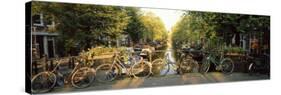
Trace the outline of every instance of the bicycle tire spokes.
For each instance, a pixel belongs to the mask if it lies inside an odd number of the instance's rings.
[[[230,59],[223,59],[221,65],[221,69],[223,73],[227,74],[231,74],[233,72],[234,68],[234,64],[232,60]]]
[[[106,82],[114,80],[118,75],[119,73],[117,72],[119,72],[117,67],[111,64],[104,64],[99,66],[98,66],[96,70],[97,70],[96,75],[97,80],[101,82]]]
[[[167,75],[167,74],[170,70],[169,64],[170,65],[169,63],[168,63],[163,59],[160,58],[155,60],[152,62],[152,68],[153,76],[163,76]]]
[[[73,86],[77,88],[84,88],[90,86],[94,79],[94,74],[95,76],[94,72],[91,71],[90,68],[84,67],[85,68],[81,68],[76,71],[75,72],[72,77],[71,81]]]
[[[37,93],[44,93],[49,91],[55,86],[56,80],[56,76],[52,73],[48,72],[44,72],[42,73],[41,73],[36,76],[32,79],[32,92]]]
[[[179,67],[180,73],[192,73],[190,72],[194,73],[192,72],[198,72],[199,67],[197,62],[192,59],[188,57],[182,57],[184,58],[180,60],[182,60],[180,63]]]
[[[131,73],[136,77],[149,77],[151,73],[151,67],[148,65],[151,64],[147,62],[144,62],[136,64],[132,67],[132,72]]]

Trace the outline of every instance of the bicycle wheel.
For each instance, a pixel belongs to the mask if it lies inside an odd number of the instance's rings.
[[[103,65],[99,65],[96,69],[96,79],[101,82],[106,82],[113,81],[118,75],[120,71],[119,70],[117,67],[117,66],[110,64],[101,64]]]
[[[163,76],[167,75],[168,71],[169,73],[170,68],[169,64],[166,62],[164,61],[166,60],[164,60],[160,58],[155,60],[152,62],[152,68],[153,76]]]
[[[136,77],[145,77],[145,78],[150,76],[152,73],[152,64],[148,62],[139,62],[141,63],[134,64],[131,69],[131,73],[134,77],[138,78]]]
[[[255,71],[256,66],[255,63],[251,62],[253,63],[250,63],[249,67],[248,65],[248,71],[249,75],[253,75]]]
[[[95,76],[95,71],[92,69],[88,67],[83,67],[81,68],[80,68],[74,72],[71,78],[71,82],[72,86],[74,86],[76,88],[85,88],[91,85],[94,80]]]
[[[55,85],[57,80],[55,79],[57,79],[55,74],[51,72],[42,72],[38,74],[33,77],[31,83],[32,86],[31,87],[32,92],[35,93],[43,93],[48,92],[53,88],[54,88]]]
[[[227,74],[231,74],[232,73],[234,69],[234,65],[233,61],[229,58],[225,58],[221,61],[221,65],[222,69],[221,67],[223,73]]]
[[[200,67],[199,72],[202,73],[207,73],[209,71],[210,65],[210,61],[206,59],[203,59],[202,65]]]
[[[186,57],[184,58],[180,61],[179,68],[180,74],[187,73],[194,73],[198,72],[199,67],[198,63],[191,58]]]

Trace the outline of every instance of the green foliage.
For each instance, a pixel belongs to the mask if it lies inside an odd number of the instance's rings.
[[[127,52],[127,48],[125,47],[112,48],[106,47],[93,47],[91,48],[86,49],[88,50],[84,50],[79,53],[79,56],[86,59],[90,59],[89,60],[94,58],[94,56],[109,55],[113,55],[113,54],[118,52],[119,54],[120,55],[126,57],[130,56],[126,53],[129,53]]]
[[[245,52],[245,50],[243,48],[239,47],[226,47],[228,48],[224,48],[224,52],[227,53],[240,53],[240,54]]]
[[[126,8],[127,12],[127,13],[130,18],[127,28],[126,27],[125,32],[129,34],[132,39],[132,40],[134,43],[138,43],[142,36],[143,35],[141,35],[145,28],[143,23],[142,23],[140,18],[141,18],[142,15],[139,9],[137,8]]]
[[[39,12],[43,13],[45,17],[51,17],[58,23],[57,27],[60,34],[58,42],[60,44],[62,44],[62,46],[66,52],[64,53],[68,53],[74,49],[82,50],[101,44],[107,44],[107,41],[113,40],[120,36],[126,28],[130,18],[127,16],[127,12],[123,7],[103,6],[94,5],[74,4],[55,3],[39,2],[34,2],[33,5],[32,13],[39,13]]]
[[[251,33],[257,33],[257,35],[261,34],[264,32],[269,32],[270,30],[269,31],[270,18],[266,16],[249,15],[241,14],[229,14],[219,13],[205,12],[201,12],[189,11],[184,14],[179,22],[174,26],[173,33],[173,42],[178,43],[173,46],[177,48],[180,46],[184,44],[196,41],[203,39],[206,48],[212,49],[213,48],[220,48],[224,46],[228,46],[231,45],[232,38],[235,37],[235,45],[233,46],[239,46],[240,42],[239,34],[242,34],[247,35]],[[258,32],[261,31],[263,32]]]
[[[150,12],[145,14],[141,17],[141,22],[143,23],[145,28],[143,33],[142,34],[143,38],[144,36],[144,42],[152,41],[157,40],[157,41],[161,41],[165,39],[166,39],[167,35],[167,32],[165,28],[164,24],[159,17],[154,14]]]
[[[109,44],[113,44],[116,40],[120,39],[123,34],[129,34],[130,38],[134,43],[138,43],[142,40],[148,43],[152,41],[159,40],[164,40],[167,36],[165,28],[163,22],[161,22],[160,18],[153,15],[147,14],[143,14],[139,8],[122,7],[112,6],[89,5],[83,4],[71,4],[59,3],[39,2],[37,1],[32,3],[32,15],[43,13],[44,20],[50,19],[56,22],[56,29],[60,35],[57,41],[57,45],[59,48],[60,54],[65,55],[72,54],[73,51],[79,52],[88,48],[100,46],[109,46]]]
[[[85,56],[90,57],[102,55],[112,54],[118,50],[119,50],[119,48],[115,48],[101,47],[92,48],[94,47],[90,48],[89,47],[86,51],[84,50],[78,54],[81,56]]]

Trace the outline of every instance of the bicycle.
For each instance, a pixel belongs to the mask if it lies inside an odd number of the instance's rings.
[[[65,84],[66,82],[66,81],[62,73],[58,71],[59,67],[62,63],[61,60],[55,59],[55,67],[51,70],[46,70],[42,72],[35,75],[31,80],[31,89],[32,93],[43,93],[51,91],[56,85],[61,86]],[[67,77],[70,78],[71,85],[76,88],[85,88],[91,85],[94,79],[95,74],[95,70],[89,67],[85,66],[84,66],[78,62],[76,63],[74,68]],[[44,62],[44,65],[46,65],[46,62]]]
[[[184,49],[183,49],[179,52],[181,52],[179,63],[179,69],[178,67],[179,74],[188,73],[197,73],[199,70],[199,66],[198,62],[193,59],[194,55],[193,52],[197,51],[192,48],[186,48]]]
[[[154,73],[153,76],[165,76],[171,71],[176,71],[175,69],[178,67],[175,62],[174,62],[170,60],[169,61],[171,54],[172,53],[166,53],[164,56],[164,58],[158,58],[152,61],[152,65],[153,69],[158,71],[158,73]]]
[[[269,61],[270,63],[270,58],[269,54],[263,54],[261,55],[256,57],[248,56],[250,60],[251,61],[247,61],[250,63],[248,67],[248,72],[250,75],[259,74],[263,74],[270,75],[270,66]]]
[[[221,71],[226,74],[231,74],[233,72],[234,68],[234,64],[232,59],[227,57],[224,57],[222,53],[224,52],[220,51],[220,53],[221,53],[219,58],[216,57],[215,53],[205,52],[207,57],[204,58],[202,64],[200,68],[200,72],[203,73],[207,73],[209,71],[211,63],[213,63],[215,65],[215,69],[218,71]]]
[[[96,72],[97,80],[101,82],[107,82],[112,81],[123,74],[127,75],[128,76],[136,78],[139,77],[148,77],[150,76],[152,72],[151,71],[151,63],[148,62],[143,59],[143,57],[139,56],[129,56],[129,61],[127,61],[130,64],[125,64],[125,62],[123,59],[122,61],[122,56],[120,56],[120,53],[116,52],[115,51],[113,58],[113,63],[111,64],[108,63],[100,65],[96,68]]]
[[[160,76],[164,76],[168,74],[171,70],[176,71],[176,73],[180,74],[192,72],[198,72],[199,66],[197,61],[196,63],[196,61],[192,59],[192,56],[189,51],[187,52],[184,50],[179,50],[180,54],[179,61],[175,62],[174,61],[171,57],[172,55],[171,51],[173,50],[167,50],[169,51],[165,54],[165,58],[164,59],[160,58],[156,59],[152,62],[153,66],[154,67],[160,70]]]

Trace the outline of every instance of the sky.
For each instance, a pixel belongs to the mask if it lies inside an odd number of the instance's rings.
[[[151,12],[158,16],[162,20],[165,25],[166,30],[170,31],[171,29],[176,23],[180,18],[180,17],[184,12],[185,11],[177,10],[161,9],[155,9],[145,8],[141,8],[142,11],[147,12]]]

